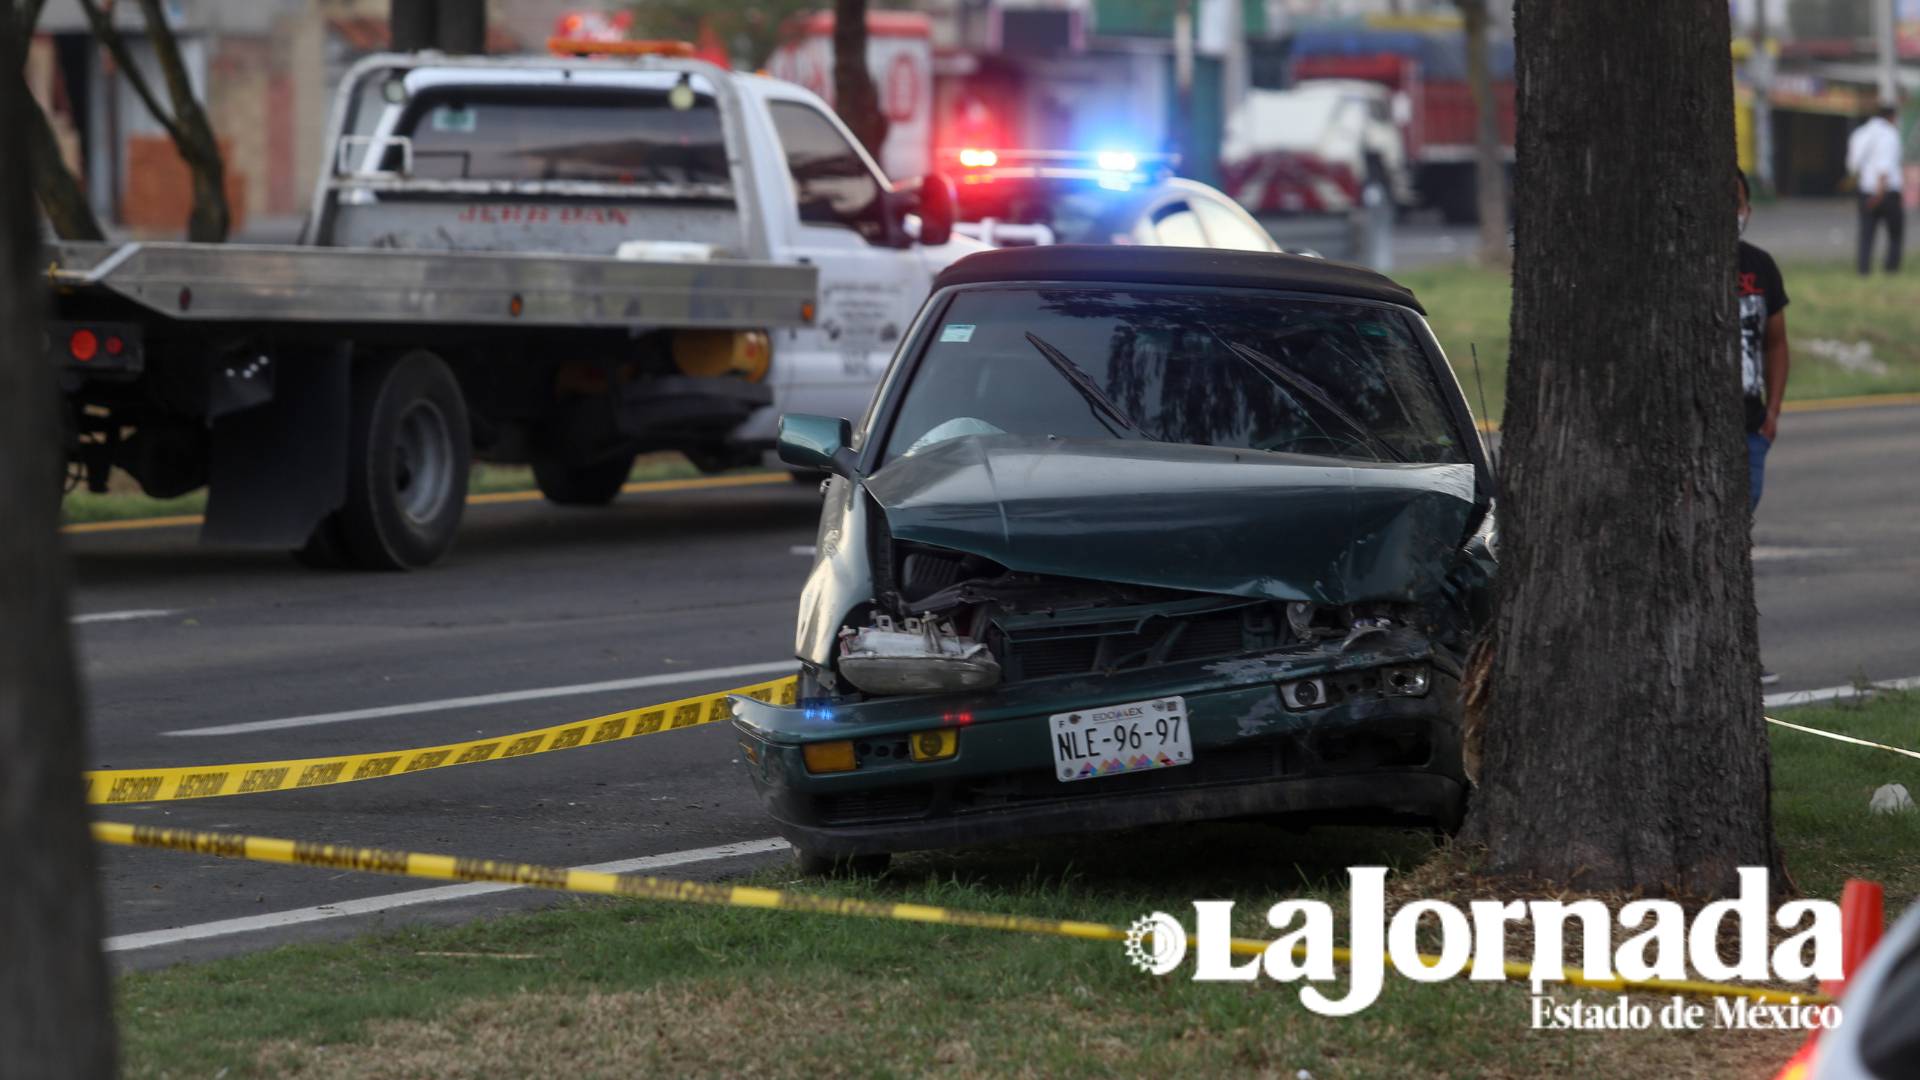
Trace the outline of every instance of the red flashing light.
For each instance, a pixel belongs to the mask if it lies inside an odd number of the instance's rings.
[[[958,160],[963,167],[976,168],[985,168],[992,167],[998,164],[998,156],[995,151],[988,149],[965,148],[959,151]]]
[[[73,332],[69,341],[69,352],[73,359],[82,362],[92,361],[99,352],[99,342],[95,333],[87,329],[80,329]]]
[[[109,356],[118,357],[124,353],[125,345],[124,340],[117,335],[109,335],[105,341],[105,350]]]
[[[973,718],[970,711],[963,712],[951,712],[943,714],[943,722],[948,726],[966,726],[972,723]]]

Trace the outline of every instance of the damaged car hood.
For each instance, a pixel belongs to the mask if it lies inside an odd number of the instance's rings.
[[[1476,514],[1474,468],[1468,464],[1387,464],[1156,442],[991,435],[954,438],[888,463],[864,482],[895,539],[973,553],[1016,571],[1260,598],[1339,605],[1363,601],[1416,599],[1441,587]]]

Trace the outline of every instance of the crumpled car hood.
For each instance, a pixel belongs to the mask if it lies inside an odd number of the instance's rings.
[[[1336,605],[1382,600],[1415,600],[1441,588],[1475,517],[1473,466],[1382,464],[1165,443],[994,435],[955,438],[889,463],[865,481],[894,538],[977,554],[1017,571],[1222,594]]]

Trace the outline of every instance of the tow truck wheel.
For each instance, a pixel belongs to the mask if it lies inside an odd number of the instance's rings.
[[[874,877],[885,873],[890,863],[891,856],[886,853],[846,856],[834,856],[796,846],[795,850],[797,867],[800,874],[813,877]]]
[[[412,569],[433,564],[450,548],[463,513],[471,456],[471,437],[465,404],[457,380],[445,363],[431,353],[415,350],[396,359],[386,359],[355,366],[346,502],[337,515],[340,536],[353,565],[369,569]]]
[[[627,454],[586,465],[573,465],[538,457],[533,458],[532,466],[537,486],[548,501],[562,505],[598,506],[610,503],[620,492],[632,469],[634,455]]]

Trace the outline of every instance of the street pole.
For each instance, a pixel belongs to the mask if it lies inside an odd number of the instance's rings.
[[[1194,71],[1194,53],[1192,0],[1178,0],[1173,23],[1175,74],[1177,97],[1177,107],[1173,125],[1175,151],[1181,155],[1184,175],[1192,120],[1191,111]]]
[[[1753,98],[1752,111],[1754,141],[1755,189],[1769,197],[1776,192],[1774,174],[1771,105],[1771,89],[1774,67],[1769,40],[1768,5],[1771,0],[1755,0],[1754,16],[1751,22],[1751,52],[1749,60],[1749,73]]]
[[[1896,39],[1895,0],[1875,0],[1875,30],[1878,43],[1880,96],[1881,104],[1897,104],[1899,99],[1896,76],[1897,54]]]

